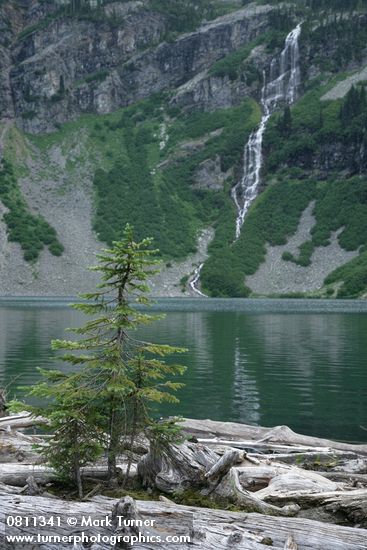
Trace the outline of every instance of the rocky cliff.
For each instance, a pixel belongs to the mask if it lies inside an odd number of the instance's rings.
[[[268,5],[242,9],[200,27],[197,31],[186,34],[171,42],[165,41],[169,28],[169,23],[164,15],[152,11],[148,1],[133,1],[108,3],[99,17],[77,17],[39,12],[31,3],[30,14],[23,14],[22,21],[27,20],[27,26],[14,38],[14,29],[8,29],[8,37],[3,71],[11,93],[4,93],[2,99],[2,114],[14,113],[18,125],[27,132],[36,133],[54,130],[55,126],[85,113],[106,114],[156,93],[176,88],[210,67],[218,59],[236,50],[264,32],[269,26],[267,15],[271,9]],[[28,27],[29,18],[37,23]]]

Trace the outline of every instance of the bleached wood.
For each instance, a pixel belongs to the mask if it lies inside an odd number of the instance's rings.
[[[47,420],[39,416],[35,416],[27,412],[23,412],[16,415],[7,416],[0,418],[0,430],[16,430],[25,428],[29,428],[38,425],[43,425],[47,424]]]
[[[23,487],[26,485],[28,476],[32,476],[37,484],[44,485],[57,479],[57,476],[53,469],[44,465],[10,464],[0,464],[0,483],[1,483],[18,487]],[[82,468],[82,478],[106,479],[107,475],[107,466],[102,465],[100,466],[95,465],[95,466],[86,467]],[[133,464],[130,474],[131,480],[136,476],[136,466]],[[126,469],[126,464],[118,464],[118,466],[123,474]]]
[[[305,519],[268,516],[256,514],[240,513],[183,506],[170,503],[143,501],[136,501],[136,513],[143,519],[155,519],[155,527],[163,537],[169,534],[191,534],[193,544],[168,544],[164,542],[153,546],[145,543],[135,543],[134,550],[157,550],[187,550],[198,547],[202,550],[263,550],[268,547],[264,543],[271,541],[272,550],[284,550],[290,535],[297,546],[297,550],[367,550],[367,531],[363,529],[356,529],[327,524]],[[54,534],[69,535],[72,530],[66,526],[66,518],[71,516],[90,515],[99,517],[112,516],[112,509],[119,501],[99,496],[90,502],[69,502],[41,497],[29,497],[17,495],[0,496],[0,506],[2,510],[6,507],[8,514],[27,515],[41,514],[59,516],[62,520],[62,528],[50,528]],[[87,529],[90,534],[112,534],[115,528],[91,527]],[[42,546],[39,550],[63,550],[70,547],[62,544]],[[30,527],[17,530],[19,534],[36,534],[39,529]],[[107,550],[108,546],[102,543],[99,550]],[[0,531],[5,517],[0,515]],[[79,529],[72,529],[77,534]]]
[[[185,431],[187,433],[198,438],[219,438],[223,440],[232,440],[253,442],[265,442],[274,444],[309,447],[313,448],[315,447],[328,448],[356,453],[360,455],[367,455],[367,444],[362,445],[358,445],[340,442],[336,442],[325,439],[313,437],[295,433],[288,426],[278,426],[274,428],[270,428],[227,422],[222,422],[207,420],[184,419],[181,424]]]
[[[245,457],[245,453],[232,449],[234,450],[228,450],[212,467],[205,475],[205,476],[209,481],[213,481],[218,478],[223,476],[230,470],[232,466],[237,466],[244,461]]]
[[[201,487],[205,482],[205,475],[217,462],[220,457],[210,449],[202,445],[193,443],[185,443],[181,445],[169,445],[160,449],[153,449],[138,462],[138,474],[143,486],[157,489],[165,493],[169,494],[182,491],[186,489],[196,489]]]

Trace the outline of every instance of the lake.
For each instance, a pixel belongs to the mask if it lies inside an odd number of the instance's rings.
[[[163,299],[158,302],[154,309],[165,312],[166,318],[138,331],[138,336],[146,340],[190,348],[179,360],[188,367],[182,381],[187,385],[179,393],[180,405],[163,408],[159,413],[272,426],[286,424],[296,431],[306,434],[349,441],[367,442],[367,302],[360,301],[284,300],[255,300]],[[29,386],[39,378],[36,368],[62,367],[62,363],[53,357],[50,347],[50,340],[65,337],[64,328],[79,326],[83,323],[84,316],[68,307],[68,300],[0,299],[0,386],[7,386],[9,395],[23,395],[18,386]]]

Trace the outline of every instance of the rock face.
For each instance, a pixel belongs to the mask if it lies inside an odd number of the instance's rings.
[[[208,159],[202,162],[198,167],[196,171],[195,178],[195,187],[199,189],[208,189],[215,190],[222,189],[224,183],[228,178],[231,174],[231,169],[227,172],[222,172],[221,167],[221,161],[218,154],[214,159]]]
[[[355,143],[343,141],[336,141],[325,139],[323,143],[317,145],[314,149],[306,150],[297,154],[298,157],[292,158],[292,165],[301,169],[314,175],[319,179],[326,179],[334,174],[342,173],[346,176],[366,173],[367,169],[367,151],[365,143]]]
[[[198,74],[192,79],[180,86],[171,101],[172,105],[177,106],[186,111],[213,111],[217,109],[225,108],[240,103],[244,97],[249,96],[260,97],[260,91],[262,84],[258,79],[251,79],[244,69],[243,71],[239,71],[237,78],[232,78],[228,75],[219,76],[213,75],[206,71]],[[251,62],[258,68],[259,76],[261,75],[262,69],[270,65],[271,59],[271,55],[265,51],[264,46],[258,46],[253,49],[248,59]]]
[[[47,132],[54,129],[56,125],[76,117],[82,113],[108,113],[152,94],[180,86],[211,66],[215,61],[248,43],[269,27],[268,15],[272,8],[268,6],[251,7],[242,9],[204,25],[194,32],[185,35],[170,43],[163,41],[168,29],[167,16],[149,10],[149,2],[112,2],[104,7],[104,15],[95,19],[61,16],[55,13],[45,13],[45,8],[31,3],[29,9],[18,16],[22,23],[27,25],[21,34],[17,36],[18,29],[8,30],[9,37],[2,46],[0,91],[0,107],[3,114],[13,112],[20,127],[31,133]],[[220,98],[222,89],[222,100],[216,99],[210,106],[228,106],[234,101],[229,97],[233,93],[227,83],[217,79],[210,79],[202,84],[204,91],[198,92],[200,98],[209,85],[211,98]],[[234,95],[243,97],[245,90],[243,85]],[[35,22],[33,27],[28,26],[29,18]]]

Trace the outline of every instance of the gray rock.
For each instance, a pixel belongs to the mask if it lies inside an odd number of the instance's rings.
[[[157,92],[172,89],[192,80],[197,75],[205,71],[217,60],[251,41],[269,27],[268,14],[273,8],[269,6],[249,7],[237,11],[202,26],[196,31],[182,36],[171,43],[161,42],[167,31],[167,21],[166,16],[148,11],[149,4],[143,1],[115,2],[104,6],[106,18],[97,20],[65,17],[52,17],[47,25],[40,25],[26,36],[6,46],[1,59],[0,98],[0,113],[14,112],[19,126],[29,133],[49,132],[57,125],[85,113],[108,113]],[[196,93],[197,101],[201,102],[202,108],[212,109],[228,106],[247,94],[246,84],[229,85],[226,79],[215,78],[202,81]],[[28,15],[36,25],[46,15],[52,16],[51,9],[31,3],[29,9],[22,12],[25,19]],[[12,94],[5,92],[11,88]]]
[[[222,189],[224,183],[228,178],[231,174],[231,170],[226,172],[222,172],[221,167],[221,163],[219,154],[213,159],[208,159],[199,164],[194,176],[194,187],[199,189],[203,189],[218,190]]]

